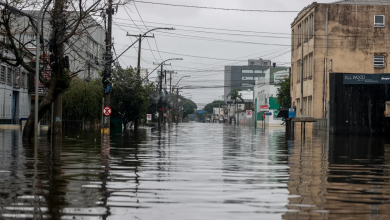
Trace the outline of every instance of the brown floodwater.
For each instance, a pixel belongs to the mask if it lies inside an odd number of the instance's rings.
[[[115,133],[103,140],[99,132],[87,131],[66,131],[62,140],[51,143],[42,136],[39,141],[38,156],[34,159],[34,151],[30,146],[22,144],[20,130],[0,130],[0,219],[168,219],[172,220],[193,219],[360,219],[390,219],[390,143],[389,139],[376,137],[334,137],[320,136],[304,141],[285,141],[283,130],[277,129],[256,132],[248,127],[237,127],[220,124],[189,123],[171,126],[160,133],[153,128],[141,129],[135,133],[131,131]]]

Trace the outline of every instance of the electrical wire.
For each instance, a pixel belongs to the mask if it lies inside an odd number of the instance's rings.
[[[175,4],[161,3],[144,1],[132,0],[133,2],[137,2],[146,4],[150,4],[168,6],[181,7],[192,8],[205,9],[220,10],[231,11],[250,12],[280,12],[278,13],[284,12],[288,13],[297,12],[301,12],[299,11],[292,11],[274,10],[262,10],[244,9],[225,8],[209,7],[200,6],[186,5],[181,5]]]

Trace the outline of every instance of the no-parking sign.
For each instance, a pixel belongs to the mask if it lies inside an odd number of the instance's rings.
[[[108,116],[110,116],[112,112],[111,108],[109,107],[104,107],[103,110],[103,115]]]

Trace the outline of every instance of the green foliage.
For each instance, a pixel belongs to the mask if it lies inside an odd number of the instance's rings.
[[[204,108],[205,111],[210,114],[213,114],[213,108],[219,108],[220,106],[225,105],[225,101],[219,100],[215,100],[217,101],[214,101],[206,105]]]
[[[77,78],[75,78],[70,82],[70,86],[68,90],[63,94],[63,115],[64,119],[71,120],[98,120],[101,118],[102,106],[103,88],[100,80],[94,80],[90,82],[87,82]]]
[[[118,65],[114,73],[113,82],[113,86],[111,90],[111,102],[113,114],[119,115],[122,119],[124,125],[127,125],[129,122],[139,120],[145,120],[146,118],[147,111],[150,101],[150,96],[155,92],[153,84],[143,84],[141,80],[139,80],[135,71],[131,68],[123,69]]]
[[[240,94],[238,93],[243,90],[239,89],[233,88],[235,89],[232,89],[228,95],[228,98],[229,96],[231,100],[235,100],[239,99],[243,101],[243,100]]]
[[[280,86],[277,90],[277,102],[280,106],[282,108],[289,108],[291,107],[291,103],[290,86],[290,77],[284,79],[284,81],[279,83],[279,87]]]
[[[183,117],[184,119],[187,115],[192,114],[194,113],[197,108],[197,106],[192,100],[188,99],[183,98],[185,99],[182,100],[183,110]]]

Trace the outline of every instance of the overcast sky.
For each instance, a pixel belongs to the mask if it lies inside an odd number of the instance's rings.
[[[127,37],[126,32],[130,34],[138,34],[155,27],[172,27],[176,29],[172,31],[154,32],[155,38],[142,41],[142,56],[141,67],[152,70],[156,67],[152,63],[172,58],[183,58],[183,61],[171,61],[171,66],[163,67],[169,70],[174,70],[178,72],[173,78],[172,84],[176,84],[177,80],[183,76],[192,76],[188,78],[184,78],[180,81],[179,86],[209,86],[214,88],[184,89],[181,93],[187,94],[199,107],[220,98],[223,94],[224,74],[224,65],[247,65],[247,59],[256,58],[270,59],[278,65],[290,66],[290,25],[298,12],[246,12],[192,8],[157,5],[139,2],[129,4],[126,8],[120,7],[118,13],[114,16],[113,33],[116,52],[119,53],[136,39]],[[311,3],[311,0],[225,0],[144,0],[150,2],[196,6],[238,9],[260,10],[299,11]],[[132,48],[119,59],[122,66],[137,66],[137,48]],[[153,82],[157,74],[153,73],[150,77]],[[324,0],[320,3],[334,2],[334,0]],[[145,23],[141,23],[141,18]]]

